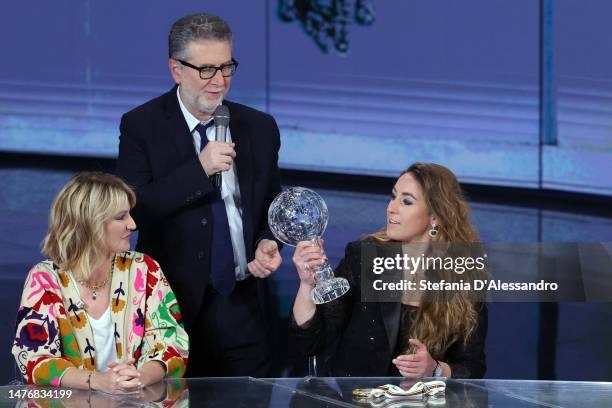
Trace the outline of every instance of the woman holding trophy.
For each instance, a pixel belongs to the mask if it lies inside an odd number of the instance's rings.
[[[433,376],[461,378],[482,378],[486,370],[484,347],[487,328],[487,309],[485,304],[474,300],[469,294],[457,291],[452,301],[432,301],[426,290],[408,295],[406,290],[400,295],[401,301],[389,302],[365,302],[362,298],[362,249],[364,244],[399,244],[402,249],[413,245],[451,244],[466,245],[478,242],[478,236],[469,219],[469,208],[463,197],[458,181],[451,171],[437,164],[415,163],[402,173],[394,186],[387,210],[387,222],[385,228],[362,239],[348,244],[343,258],[334,272],[338,279],[347,279],[351,289],[345,294],[325,303],[315,302],[311,293],[317,282],[315,271],[319,265],[327,263],[322,246],[309,241],[298,242],[292,259],[300,276],[300,286],[293,305],[292,333],[302,351],[308,355],[323,355],[329,376],[402,376],[415,378]]]

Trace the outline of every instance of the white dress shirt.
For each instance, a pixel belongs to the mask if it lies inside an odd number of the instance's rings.
[[[237,281],[247,278],[249,273],[247,268],[246,253],[243,231],[241,199],[236,170],[236,165],[233,161],[231,168],[227,171],[222,172],[222,177],[221,196],[224,201],[228,220],[235,262],[235,272]],[[195,128],[200,123],[205,125],[214,119],[211,119],[205,122],[201,122],[189,112],[182,102],[179,91],[180,87],[177,87],[177,96],[181,110],[192,135],[196,154],[199,154],[201,145],[201,136]],[[209,141],[215,141],[215,133],[214,126],[210,126],[206,132],[206,136]],[[228,126],[226,137],[228,144],[232,141],[229,127]]]

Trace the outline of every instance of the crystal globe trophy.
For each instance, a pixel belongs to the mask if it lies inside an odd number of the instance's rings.
[[[323,234],[328,222],[328,209],[322,197],[312,190],[301,187],[291,187],[277,195],[271,204],[268,213],[268,220],[270,228],[275,237],[287,245],[294,246],[301,241],[310,241],[320,247],[319,237]],[[345,278],[335,277],[332,269],[326,260],[323,264],[313,266],[315,273],[315,286],[311,292],[311,296],[315,304],[320,304],[332,301],[345,294],[349,289],[349,283]]]

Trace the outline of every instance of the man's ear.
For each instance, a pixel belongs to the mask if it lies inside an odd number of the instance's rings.
[[[171,74],[175,82],[175,83],[180,85],[181,81],[181,75],[180,75],[182,68],[179,64],[175,59],[170,58],[168,61],[168,67]]]

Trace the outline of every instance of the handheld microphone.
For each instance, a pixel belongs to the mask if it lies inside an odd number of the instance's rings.
[[[230,117],[230,113],[228,108],[224,105],[219,105],[214,112],[215,139],[215,141],[220,142],[226,142],[226,136],[227,128],[229,125]],[[217,188],[221,188],[221,172],[212,175],[212,184]]]

